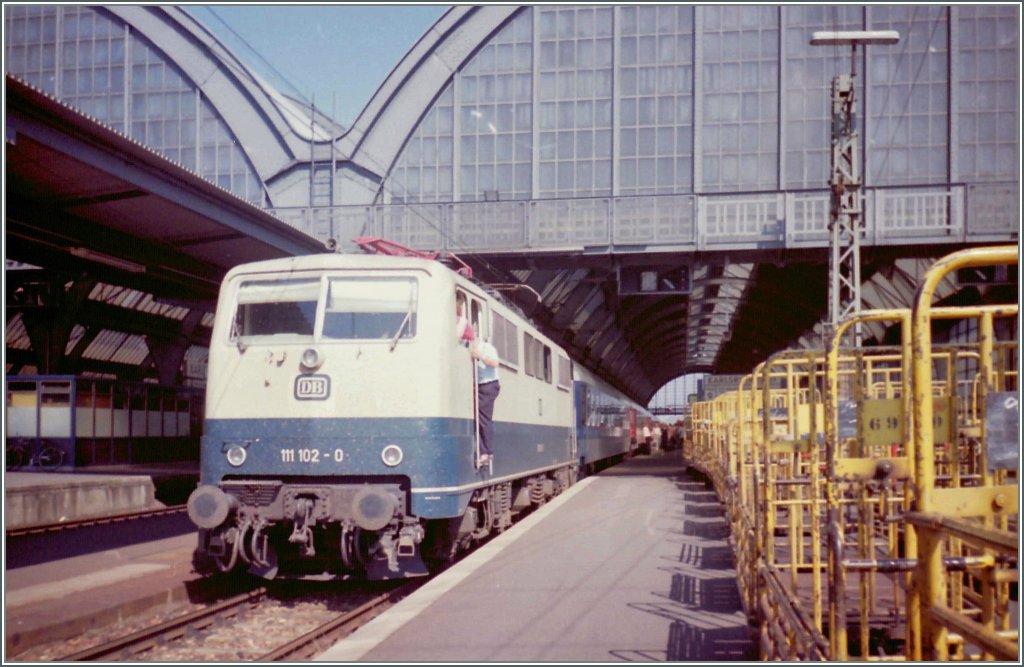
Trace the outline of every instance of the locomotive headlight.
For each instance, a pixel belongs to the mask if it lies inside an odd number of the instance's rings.
[[[403,458],[404,454],[402,450],[399,446],[392,444],[387,446],[382,450],[381,457],[385,465],[392,467],[399,465]]]
[[[310,347],[303,351],[300,359],[300,363],[303,368],[309,370],[315,370],[321,366],[323,362],[323,356],[317,348]]]
[[[241,446],[236,445],[229,448],[226,453],[227,460],[232,466],[237,467],[241,466],[245,461],[247,457],[247,453],[245,448]]]

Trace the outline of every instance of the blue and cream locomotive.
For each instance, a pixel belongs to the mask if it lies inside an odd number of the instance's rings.
[[[375,579],[416,576],[450,560],[458,548],[510,525],[514,513],[542,503],[574,483],[582,466],[631,452],[630,428],[622,426],[640,409],[596,378],[575,379],[569,356],[499,297],[437,260],[381,255],[324,254],[251,263],[231,269],[222,284],[210,346],[200,485],[188,500],[189,515],[200,530],[193,564],[202,574],[246,568],[259,575],[317,578],[357,575]],[[477,334],[489,339],[499,352],[501,391],[494,410],[494,461],[485,466],[479,460],[473,361],[456,328],[456,301],[461,301]],[[579,415],[581,410],[607,410],[615,401],[618,421]],[[589,443],[601,441],[601,448],[588,453]]]

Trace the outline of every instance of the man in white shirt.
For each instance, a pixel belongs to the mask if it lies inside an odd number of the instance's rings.
[[[488,340],[477,338],[471,349],[471,354],[476,363],[478,398],[478,414],[480,434],[481,465],[488,465],[493,459],[492,441],[493,431],[493,410],[495,401],[500,391],[500,384],[498,376],[498,367],[499,361],[496,349]]]

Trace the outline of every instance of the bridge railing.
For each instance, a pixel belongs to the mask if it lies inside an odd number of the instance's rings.
[[[282,207],[269,209],[270,214],[323,241],[332,237],[344,245],[357,236],[380,236],[417,249],[464,251],[496,251],[514,249],[634,249],[661,248],[685,251],[825,247],[828,243],[829,196],[826,190],[774,193],[678,195],[648,195],[565,199],[311,207]],[[863,201],[864,219],[863,244],[980,242],[1016,240],[1019,227],[1016,183],[927,187],[865,188]]]

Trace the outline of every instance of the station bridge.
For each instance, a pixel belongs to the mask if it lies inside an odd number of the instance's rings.
[[[460,255],[484,280],[501,285],[511,299],[578,360],[644,402],[666,383],[685,373],[735,374],[747,372],[773,352],[791,346],[820,346],[828,311],[829,192],[824,191],[736,195],[648,195],[628,197],[409,205],[278,208],[270,212],[315,236],[355,252],[351,238],[371,234],[421,250],[445,250]],[[919,188],[866,188],[861,256],[863,308],[903,307],[910,303],[920,277],[935,259],[962,247],[1017,241],[1017,219],[991,213],[1006,211],[1017,196],[1013,184]],[[940,297],[981,300],[992,286],[945,283]],[[882,324],[868,323],[864,341],[882,343],[889,334]]]

